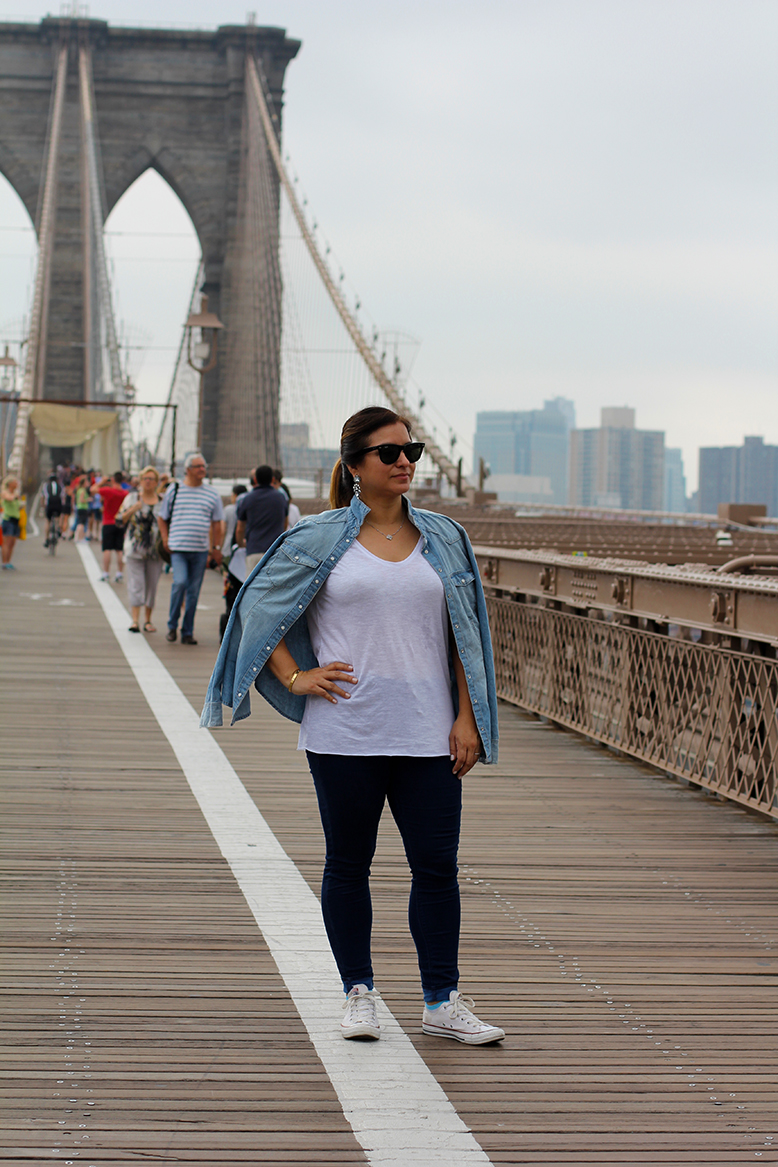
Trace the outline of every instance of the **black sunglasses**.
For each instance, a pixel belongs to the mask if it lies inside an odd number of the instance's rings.
[[[418,462],[425,450],[425,443],[419,442],[408,442],[403,445],[391,443],[385,443],[364,449],[359,452],[359,457],[369,452],[377,451],[382,464],[390,465],[398,461],[401,454],[405,454],[408,461],[412,463]]]

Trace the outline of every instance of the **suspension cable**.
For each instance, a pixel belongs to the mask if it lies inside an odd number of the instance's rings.
[[[414,436],[425,442],[425,452],[454,487],[460,484],[459,469],[425,431],[420,420],[414,416],[396,385],[390,380],[375,357],[358,323],[347,307],[339,290],[335,284],[312,236],[283,162],[276,132],[273,126],[256,60],[251,53],[246,54],[247,89],[253,96],[260,115],[267,145],[305,244],[336,310],[373,378],[388,399],[394,411],[408,417],[413,425]]]
[[[56,215],[56,193],[60,138],[67,73],[68,48],[64,43],[59,50],[56,72],[55,91],[51,119],[39,230],[39,248],[22,391],[19,399],[13,445],[8,464],[8,469],[22,477],[29,428],[29,419],[33,401],[40,391],[43,369],[54,226]]]
[[[115,400],[120,407],[118,413],[123,467],[130,470],[135,448],[129,421],[125,387],[122,375],[119,349],[103,235],[103,199],[98,170],[92,87],[91,58],[89,47],[82,44],[79,49],[79,71],[81,110],[87,181],[87,231],[91,237],[92,257],[92,270],[96,273],[102,325],[104,329],[110,379]]]

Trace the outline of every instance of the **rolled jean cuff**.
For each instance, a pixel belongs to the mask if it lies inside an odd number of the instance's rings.
[[[445,1001],[449,1001],[451,992],[459,991],[457,984],[448,987],[434,990],[428,989],[423,990],[424,1001],[428,1004]]]

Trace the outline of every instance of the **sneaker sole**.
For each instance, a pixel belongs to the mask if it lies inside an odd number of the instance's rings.
[[[380,1037],[380,1029],[371,1026],[367,1024],[363,1024],[346,1029],[341,1028],[342,1037],[347,1040],[356,1039],[378,1040]]]
[[[466,1044],[491,1044],[505,1039],[505,1032],[496,1028],[481,1034],[463,1034],[450,1029],[434,1027],[426,1023],[422,1023],[422,1029],[425,1034],[438,1037],[453,1039]]]

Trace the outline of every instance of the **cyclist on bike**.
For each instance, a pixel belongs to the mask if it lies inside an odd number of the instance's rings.
[[[49,547],[52,537],[56,540],[59,529],[59,523],[63,510],[63,489],[60,484],[56,473],[52,472],[43,487],[43,494],[45,506],[45,514],[47,521],[47,535],[44,546]]]

